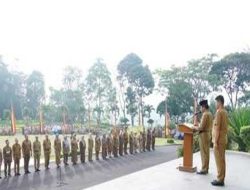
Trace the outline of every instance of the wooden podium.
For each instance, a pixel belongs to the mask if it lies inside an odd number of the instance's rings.
[[[185,124],[181,124],[178,126],[178,130],[183,133],[184,133],[183,153],[183,166],[179,166],[179,170],[181,171],[190,172],[196,172],[196,170],[197,168],[193,166],[193,128],[192,130],[193,125],[191,124],[183,123]]]

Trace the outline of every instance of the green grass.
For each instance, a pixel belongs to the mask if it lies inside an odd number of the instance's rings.
[[[156,138],[156,145],[159,146],[172,145],[173,144],[177,145],[181,145],[183,141],[174,139],[173,138],[174,142],[175,143],[168,143],[167,141],[172,138]]]

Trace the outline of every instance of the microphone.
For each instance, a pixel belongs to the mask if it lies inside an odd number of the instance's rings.
[[[201,114],[203,112],[200,111],[198,112],[197,112],[194,114],[195,116]]]

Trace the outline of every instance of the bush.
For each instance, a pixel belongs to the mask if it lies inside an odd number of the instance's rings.
[[[233,135],[229,136],[229,143],[230,141],[231,140],[237,143],[238,145],[238,150],[241,151],[247,151],[247,146],[245,142],[243,140],[240,135],[241,131],[241,128],[244,126],[249,126],[250,124],[250,108],[248,107],[245,108],[240,108],[236,110],[235,110],[229,114],[229,124],[232,130],[232,134]]]
[[[199,136],[198,135],[194,135],[193,138],[194,138],[193,141],[193,153],[195,153],[199,151],[200,150],[199,147]],[[183,146],[182,146],[178,148],[177,151],[177,155],[178,157],[182,157],[183,155]]]
[[[172,139],[167,139],[167,143],[172,144],[174,143],[174,140]]]
[[[241,128],[240,132],[240,136],[242,140],[246,145],[246,150],[249,151],[250,151],[250,126],[245,126]]]
[[[179,147],[177,150],[177,154],[178,158],[183,157],[183,147]]]

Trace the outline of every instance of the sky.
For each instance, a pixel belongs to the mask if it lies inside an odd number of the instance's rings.
[[[186,64],[188,60],[201,57],[209,53],[217,53],[220,57],[232,52],[242,51],[250,47],[250,27],[249,23],[250,17],[250,1],[246,0],[164,0],[15,0],[0,0],[0,52],[5,62],[9,64],[14,68],[28,74],[33,70],[39,70],[44,74],[47,88],[51,86],[60,87],[63,69],[68,65],[76,66],[82,69],[85,74],[98,57],[103,58],[111,72],[115,77],[117,65],[121,59],[131,52],[137,53],[152,70],[159,68],[167,69],[172,65],[180,66]]]

